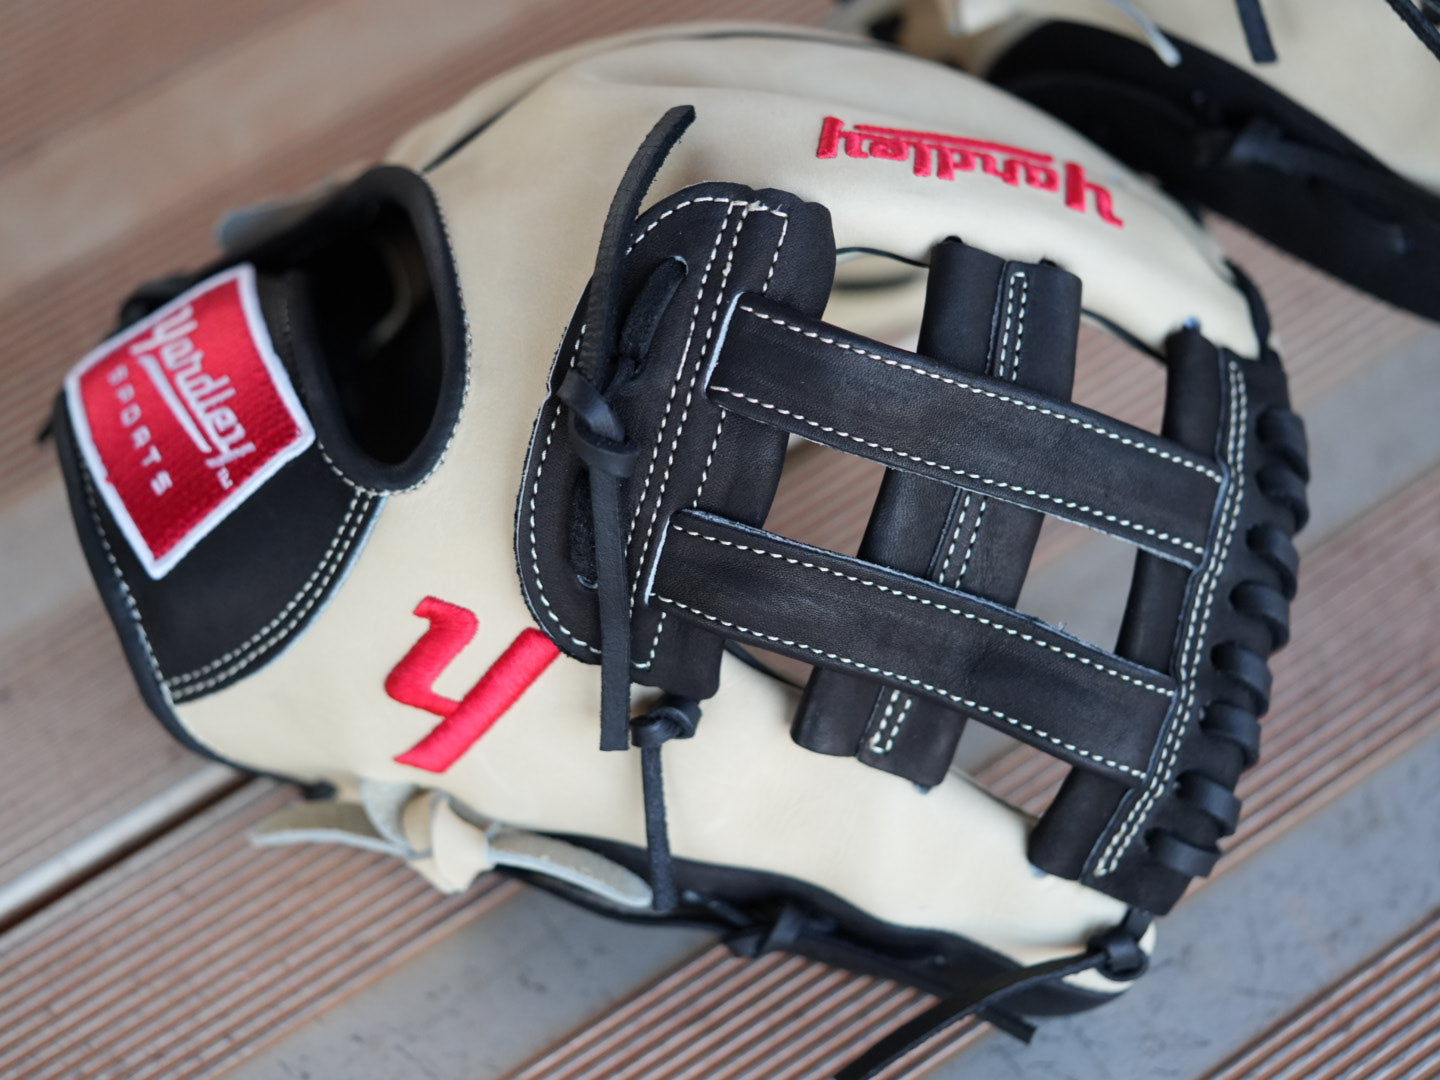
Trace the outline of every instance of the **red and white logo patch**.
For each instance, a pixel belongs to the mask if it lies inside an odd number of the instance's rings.
[[[304,451],[314,440],[314,431],[275,352],[260,311],[253,267],[243,263],[203,282],[89,353],[66,378],[67,406],[79,447],[110,511],[151,578],[162,578],[207,534],[288,461]]]

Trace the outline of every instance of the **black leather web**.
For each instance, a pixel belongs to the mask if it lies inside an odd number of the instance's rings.
[[[619,340],[632,342],[603,395],[636,457],[617,494],[629,610],[630,679],[690,700],[713,694],[726,640],[760,646],[816,665],[794,723],[797,742],[819,752],[848,755],[926,786],[943,779],[966,722],[983,722],[1067,762],[1072,771],[1032,834],[1031,861],[1151,912],[1167,911],[1192,876],[1208,872],[1239,812],[1232,787],[1257,747],[1256,719],[1268,705],[1268,655],[1284,641],[1296,562],[1290,536],[1304,522],[1304,430],[1286,403],[1284,376],[1273,352],[1243,360],[1186,328],[1166,342],[1167,405],[1162,433],[1149,433],[1069,402],[1080,304],[1079,281],[1055,266],[1006,261],[949,239],[934,248],[920,351],[899,350],[822,321],[835,255],[824,209],[783,193],[712,184],[677,192],[639,218],[618,279]],[[540,624],[570,654],[595,663],[606,651],[596,596],[596,517],[587,511],[585,462],[560,426],[565,408],[556,392],[541,412],[518,512],[518,555],[527,597]],[[1138,551],[1131,593],[1116,647],[1106,650],[1014,609],[1042,514],[1054,514],[1126,541]],[[820,550],[763,530],[790,433],[882,463],[888,470],[858,557]],[[577,314],[558,356],[552,384],[559,391],[585,347],[584,317]]]

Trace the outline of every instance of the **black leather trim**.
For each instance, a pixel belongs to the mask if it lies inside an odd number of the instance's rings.
[[[682,902],[669,913],[611,907],[589,892],[544,875],[501,870],[607,917],[646,924],[691,925],[722,933],[739,954],[752,957],[777,948],[862,974],[891,979],[941,997],[988,975],[1018,969],[1017,963],[967,938],[941,931],[898,926],[874,917],[809,882],[753,869],[675,859],[673,864]],[[1106,1003],[1117,995],[1088,990],[1058,980],[1014,998],[1006,1007],[1029,1016],[1068,1015]],[[560,838],[597,852],[643,876],[648,869],[643,848],[568,833]]]

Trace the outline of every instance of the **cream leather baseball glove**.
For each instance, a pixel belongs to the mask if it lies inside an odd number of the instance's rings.
[[[646,32],[583,46],[507,73],[400,140],[383,164],[308,197],[232,220],[223,257],[197,273],[145,287],[125,306],[121,329],[70,372],[55,418],[78,533],[147,702],[197,752],[302,784],[312,798],[266,823],[263,840],[332,840],[394,853],[448,892],[497,867],[606,913],[714,925],[744,954],[780,947],[918,985],[943,1001],[848,1070],[864,1076],[931,1031],[970,1011],[1022,1033],[1019,1015],[1083,1009],[1117,995],[1146,966],[1150,916],[1168,910],[1236,822],[1235,778],[1255,756],[1271,651],[1283,643],[1297,565],[1290,536],[1304,520],[1305,448],[1259,299],[1184,211],[1075,133],[979,80],[851,37],[763,25],[705,25]],[[1133,546],[1136,566],[1119,642],[1087,643],[1014,608],[1043,515],[1085,525]],[[794,436],[883,463],[887,472],[858,556],[816,549],[766,530],[767,511]],[[1169,372],[1163,430],[1145,431],[1071,403],[1076,334],[1083,317],[1124,338]],[[1036,821],[950,768],[967,723],[992,726],[1068,764],[1070,778]],[[868,337],[882,310],[919,326],[913,351]],[[770,673],[753,646],[814,665],[803,690]]]

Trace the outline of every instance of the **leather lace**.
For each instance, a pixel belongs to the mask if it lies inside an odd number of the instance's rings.
[[[1258,441],[1265,459],[1256,476],[1260,495],[1293,523],[1290,531],[1269,521],[1252,527],[1245,538],[1248,547],[1273,573],[1273,581],[1243,580],[1231,590],[1228,601],[1235,612],[1265,631],[1269,649],[1263,654],[1238,641],[1219,642],[1211,652],[1212,663],[1228,682],[1230,691],[1207,705],[1200,726],[1203,734],[1234,745],[1247,769],[1257,759],[1260,739],[1259,717],[1268,710],[1272,680],[1266,658],[1289,641],[1289,604],[1296,592],[1298,556],[1290,536],[1305,525],[1309,513],[1305,495],[1309,474],[1304,426],[1299,417],[1288,409],[1272,408],[1261,414],[1257,422]],[[1240,802],[1225,779],[1196,770],[1182,773],[1176,778],[1177,799],[1211,820],[1220,837],[1232,835],[1239,820]],[[1150,858],[1185,876],[1207,876],[1222,854],[1217,848],[1199,846],[1159,827],[1145,837]]]
[[[1436,57],[1440,55],[1440,0],[1386,0],[1387,4],[1412,32]],[[1236,9],[1252,59],[1256,64],[1274,63],[1278,58],[1260,0],[1236,0]],[[1181,59],[1179,50],[1163,31],[1144,13],[1127,0],[1108,0],[1112,5],[1136,23],[1156,53],[1168,67],[1178,66]]]

